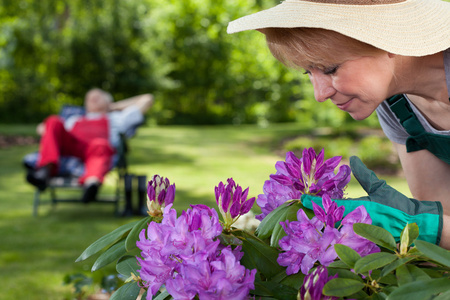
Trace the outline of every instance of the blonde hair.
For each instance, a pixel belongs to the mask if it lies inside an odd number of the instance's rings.
[[[296,68],[300,67],[306,69],[313,67],[321,69],[363,56],[372,56],[385,51],[371,45],[346,36],[334,31],[318,28],[266,28],[259,30],[265,34],[268,46],[273,56],[287,66]]]

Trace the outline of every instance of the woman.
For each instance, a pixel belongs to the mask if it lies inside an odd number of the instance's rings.
[[[406,223],[417,222],[421,234],[419,238],[450,248],[450,186],[447,182],[450,178],[450,3],[437,0],[288,0],[272,8],[232,21],[227,28],[229,33],[255,29],[265,34],[268,45],[273,55],[287,66],[304,69],[312,82],[316,100],[322,102],[329,99],[340,109],[346,111],[356,120],[365,119],[376,111],[383,129],[397,151],[413,196],[420,201],[407,198],[381,181],[356,158],[351,159],[352,172],[369,195],[354,201],[342,200],[338,203],[345,206],[347,212],[357,205],[365,205],[375,224],[387,228],[397,239]],[[304,205],[311,207],[311,201],[319,201],[313,197],[302,197]]]

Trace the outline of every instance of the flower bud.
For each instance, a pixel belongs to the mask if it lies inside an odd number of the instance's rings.
[[[150,216],[157,217],[161,217],[165,206],[173,203],[175,195],[175,184],[170,185],[170,181],[166,178],[162,177],[158,175],[154,175],[148,183],[147,192],[148,198],[147,202],[148,212]]]
[[[239,217],[249,212],[255,201],[255,196],[247,200],[249,188],[242,190],[242,187],[236,184],[232,178],[229,178],[227,181],[228,185],[221,182],[215,188],[215,192],[216,202],[222,215],[223,219],[224,230],[229,231],[233,223],[236,222]]]
[[[304,281],[300,291],[300,298],[298,299],[305,300],[330,300],[339,299],[336,297],[330,296],[326,296],[321,293],[325,284],[332,279],[337,277],[337,273],[335,276],[328,277],[328,270],[323,266],[318,266],[316,269],[304,278]]]

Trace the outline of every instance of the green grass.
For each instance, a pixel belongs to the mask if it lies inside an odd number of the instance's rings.
[[[38,217],[31,217],[33,192],[32,187],[25,183],[21,160],[24,155],[38,149],[38,145],[18,146],[0,150],[0,230],[2,239],[0,243],[0,279],[3,286],[0,299],[72,299],[70,286],[63,285],[64,275],[82,272],[88,273],[94,259],[75,264],[76,259],[90,243],[121,225],[136,219],[115,217],[112,212],[112,206],[96,204],[85,205],[77,204],[59,204],[53,208],[49,205],[41,206]],[[177,187],[175,206],[179,210],[188,208],[190,204],[202,203],[215,207],[214,186],[230,177],[234,178],[237,183],[245,187],[250,186],[250,196],[256,196],[261,193],[263,184],[275,170],[274,166],[276,161],[284,159],[285,152],[281,148],[282,141],[308,131],[295,124],[278,124],[264,128],[254,126],[176,127],[146,127],[139,130],[138,135],[130,141],[130,172],[137,174],[150,176],[156,173],[169,178]],[[32,134],[33,130],[32,126],[12,126],[0,125],[0,133]],[[407,186],[402,178],[384,178],[396,188],[409,195]],[[353,179],[347,190],[349,198],[365,194]],[[115,175],[109,175],[104,190],[111,190]],[[111,272],[113,268],[107,268],[105,272]],[[101,277],[100,272],[94,276]],[[44,197],[48,197],[48,193],[44,193]]]

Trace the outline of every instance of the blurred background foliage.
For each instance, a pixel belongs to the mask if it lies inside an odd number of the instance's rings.
[[[279,0],[166,0],[61,0],[45,1],[23,0],[1,0],[0,13],[0,119],[2,123],[36,123],[51,113],[57,113],[63,104],[82,104],[85,92],[92,87],[100,87],[112,93],[117,100],[141,93],[153,92],[157,99],[151,118],[157,124],[232,124],[255,123],[261,125],[279,122],[302,122],[309,126],[324,125],[338,127],[350,120],[349,116],[328,104],[318,104],[314,101],[312,88],[307,78],[300,70],[289,70],[273,58],[266,47],[263,35],[255,31],[227,35],[226,29],[228,22],[242,16],[278,4]],[[364,122],[370,126],[378,126],[374,116]]]

